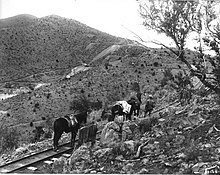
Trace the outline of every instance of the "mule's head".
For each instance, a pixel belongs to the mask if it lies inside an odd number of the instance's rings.
[[[134,107],[138,104],[138,102],[136,98],[132,97],[130,97],[132,98],[128,100],[127,103]]]

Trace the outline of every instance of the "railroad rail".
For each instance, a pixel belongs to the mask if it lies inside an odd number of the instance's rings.
[[[70,143],[66,143],[61,145],[60,145],[59,149],[57,152],[53,151],[53,148],[48,149],[31,155],[27,156],[24,157],[14,161],[12,161],[8,163],[1,166],[0,167],[0,173],[12,173],[16,171],[30,166],[36,163],[41,162],[47,159],[58,156],[67,152],[73,150],[73,148],[67,145],[70,145]]]
[[[54,157],[57,157],[65,153],[67,153],[75,149],[70,146],[70,142],[68,142],[60,145],[58,151],[54,152],[53,148],[48,149],[34,154],[26,156],[22,158],[12,161],[1,166],[0,167],[0,174],[3,173],[13,173],[19,170],[29,167],[34,164],[39,163]],[[76,146],[78,142],[78,137],[75,141]],[[99,131],[98,130],[97,135],[101,133],[101,131]],[[97,137],[96,140],[99,140],[100,138],[101,137]]]

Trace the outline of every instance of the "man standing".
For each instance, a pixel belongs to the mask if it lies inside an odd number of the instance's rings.
[[[151,95],[149,95],[149,97],[146,103],[145,108],[145,113],[144,117],[146,117],[147,114],[150,116],[155,106],[155,102],[153,100],[153,96]]]

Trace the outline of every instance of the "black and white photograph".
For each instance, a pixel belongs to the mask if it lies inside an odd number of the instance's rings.
[[[41,0],[0,0],[0,173],[23,174],[178,174],[220,174],[220,0]]]

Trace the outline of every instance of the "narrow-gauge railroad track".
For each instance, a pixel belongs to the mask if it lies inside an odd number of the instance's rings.
[[[34,154],[26,156],[22,158],[12,161],[1,166],[0,167],[0,174],[3,173],[14,173],[17,171],[31,166],[31,165],[39,163],[54,157],[57,157],[65,153],[67,153],[73,150],[73,149],[70,145],[70,141],[69,143],[65,143],[59,146],[58,152],[57,150],[56,153],[53,149],[53,148],[48,149]],[[75,143],[77,146],[78,139],[76,139]],[[98,130],[97,135],[101,133],[101,131],[99,131]],[[99,135],[96,139],[97,140],[99,140],[100,139]]]
[[[0,166],[0,173],[13,173],[18,170],[28,167],[36,163],[38,163],[50,158],[58,156],[74,149],[67,145],[70,145],[70,143],[66,143],[62,145],[61,144],[58,151],[56,152],[51,148],[34,154],[27,156],[24,157],[20,159],[13,161],[10,162],[4,165]]]

